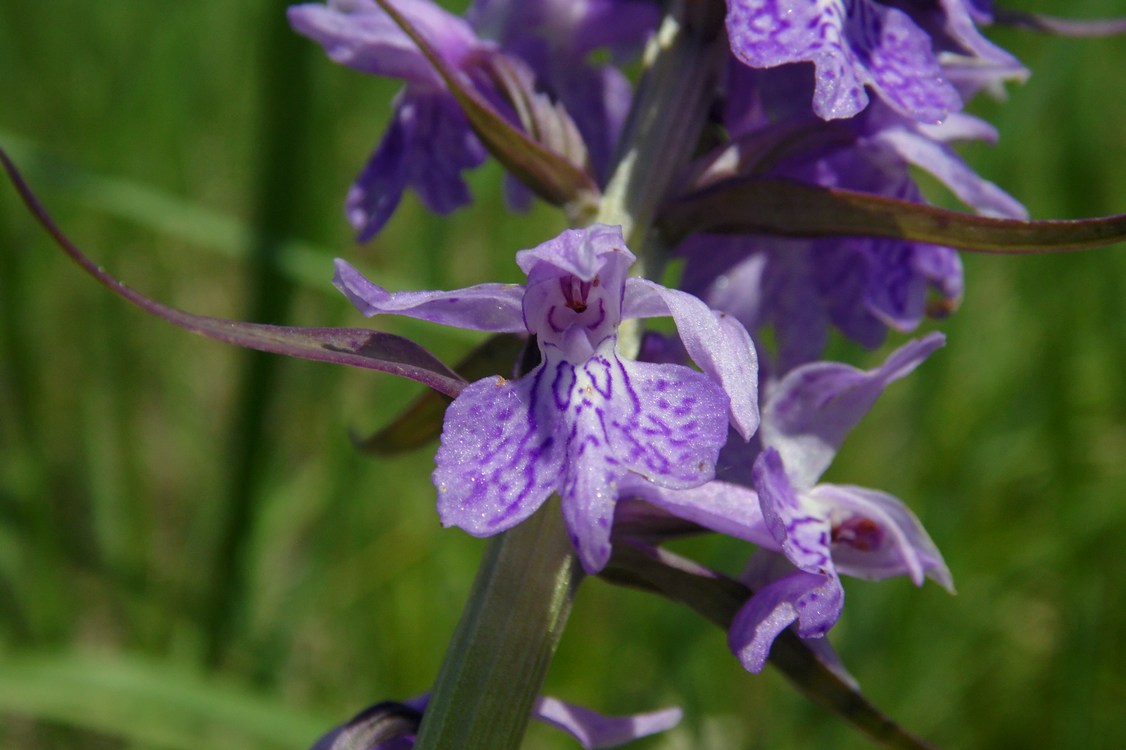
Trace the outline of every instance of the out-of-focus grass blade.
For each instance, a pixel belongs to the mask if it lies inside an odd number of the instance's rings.
[[[450,396],[457,396],[466,382],[426,350],[406,338],[367,329],[287,327],[232,321],[187,313],[161,304],[127,287],[99,267],[77,248],[56,225],[36,198],[4,151],[0,149],[0,160],[28,208],[55,240],[61,249],[88,273],[110,290],[148,312],[192,332],[221,341],[253,349],[300,358],[371,369],[413,379]]]
[[[640,548],[623,539],[614,543],[612,560],[600,575],[611,582],[653,592],[684,604],[726,631],[737,613],[753,592],[740,583],[663,549]],[[929,750],[931,746],[910,734],[880,711],[824,663],[806,646],[792,629],[787,629],[774,640],[768,661],[786,676],[806,697],[833,712],[888,750]]]
[[[749,233],[812,237],[831,236],[856,236],[893,238],[944,245],[966,250],[993,253],[1032,253],[1088,249],[1126,241],[1126,214],[1078,220],[1025,221],[978,216],[859,192],[808,185],[780,179],[753,179],[721,184],[675,202],[664,211],[661,226],[667,235],[677,240],[693,232]]]
[[[445,410],[451,399],[435,391],[426,391],[390,424],[366,438],[352,436],[356,446],[365,453],[376,455],[390,455],[409,451],[419,448],[438,437],[441,432]],[[472,351],[453,369],[469,383],[493,375],[511,376],[515,364],[527,343],[526,337],[510,334],[499,334],[490,338]]]
[[[594,212],[599,192],[591,176],[559,154],[538,143],[513,126],[476,92],[466,86],[459,75],[449,67],[441,56],[401,12],[386,0],[376,0],[379,5],[414,42],[440,75],[466,115],[476,135],[501,164],[539,196],[550,203],[566,207],[569,215],[582,215]]]
[[[81,203],[109,216],[127,221],[232,259],[244,260],[254,232],[251,226],[233,217],[184,200],[179,197],[133,181],[102,176],[50,158],[25,140],[5,132],[0,132],[0,141],[11,156],[25,164],[25,171],[32,177],[40,177],[60,184]],[[281,240],[275,257],[280,271],[291,280],[311,288],[330,292],[332,249],[292,239]],[[390,288],[406,288],[405,281],[389,277],[385,272],[380,280]]]
[[[249,750],[253,748],[303,750],[332,725],[330,721],[188,670],[178,665],[118,655],[105,659],[75,654],[43,654],[0,660],[0,713],[21,715],[36,720],[51,721],[113,736],[129,742],[180,750]]]

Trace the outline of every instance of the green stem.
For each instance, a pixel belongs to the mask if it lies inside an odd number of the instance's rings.
[[[667,262],[669,245],[651,231],[656,212],[695,153],[707,116],[726,49],[721,43],[725,5],[717,0],[675,0],[645,54],[646,68],[639,84],[619,148],[619,154],[595,221],[620,225],[627,245],[638,258],[631,271],[634,275],[659,280]],[[624,320],[619,329],[619,353],[632,358],[640,350],[643,321],[638,319]]]
[[[629,119],[624,130],[615,169],[608,185],[596,221],[621,225],[626,243],[640,258],[655,214],[673,182],[685,169],[696,149],[707,115],[724,56],[725,45],[719,43],[722,34],[725,4],[716,0],[675,0],[645,54],[646,68],[636,92]]]
[[[558,499],[553,498],[526,522],[490,540],[468,603],[452,639],[426,711],[415,746],[416,750],[501,750],[519,747],[535,700],[568,617],[582,573],[565,530]]]

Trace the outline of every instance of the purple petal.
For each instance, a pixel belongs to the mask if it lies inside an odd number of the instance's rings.
[[[540,697],[533,706],[533,717],[570,734],[587,750],[617,747],[631,741],[667,730],[677,725],[682,717],[682,711],[678,708],[669,708],[663,710],[626,716],[608,716],[550,697]]]
[[[467,15],[476,29],[486,29],[488,37],[502,39],[506,48],[524,41],[536,41],[542,46],[547,42],[574,57],[576,63],[588,52],[600,48],[638,45],[652,32],[660,18],[659,8],[650,0],[495,0],[475,0]]]
[[[665,488],[684,488],[700,485],[713,477],[716,459],[727,435],[727,401],[721,390],[705,376],[683,366],[626,361],[598,353],[568,375],[566,362],[555,364],[560,379],[572,378],[563,397],[563,388],[552,388],[552,397],[567,424],[565,481],[561,490],[563,510],[574,543],[585,569],[591,573],[601,570],[609,559],[611,523],[620,480],[630,472]]]
[[[965,0],[939,0],[944,18],[944,30],[950,38],[972,54],[976,62],[1002,65],[1011,67],[1020,65],[1019,61],[1012,55],[994,44],[981,34],[975,23],[980,20],[980,11]]]
[[[691,521],[713,531],[767,547],[778,548],[777,543],[767,527],[763,517],[757,493],[748,487],[721,481],[710,481],[698,487],[687,489],[667,489],[652,483],[628,477],[619,482],[619,496],[641,499],[680,518]]]
[[[949,590],[953,590],[952,578],[939,551],[915,515],[898,499],[885,493],[860,487],[825,484],[814,487],[807,493],[809,499],[823,506],[832,523],[833,561],[839,573],[865,579],[874,580],[907,574],[916,585],[922,585],[925,576],[931,578]]]
[[[459,290],[447,291],[390,292],[370,281],[344,260],[336,258],[334,284],[367,317],[379,314],[395,314],[471,330],[516,333],[525,331],[521,309],[523,286],[508,284],[484,284]]]
[[[744,438],[749,439],[759,425],[757,389],[758,367],[756,351],[749,335],[740,323],[730,316],[712,310],[695,296],[681,291],[669,289],[645,279],[631,278],[626,281],[623,318],[636,318],[672,315],[678,334],[692,360],[725,390],[730,400],[730,421]]]
[[[383,11],[371,0],[331,0],[327,5],[307,4],[291,7],[287,12],[290,23],[297,32],[309,37],[321,44],[330,58],[336,62],[363,72],[400,79],[410,83],[437,88],[443,87],[441,78],[408,35]],[[466,21],[444,10],[428,0],[396,0],[395,5],[444,58],[456,66],[475,48],[482,46]]]
[[[935,350],[944,344],[944,335],[933,333],[904,345],[892,353],[882,366],[872,370],[862,371],[847,365],[825,362],[806,365],[792,371],[770,391],[763,408],[762,440],[778,451],[794,484],[800,489],[812,487],[831,462],[844,437],[864,415],[889,383],[910,373]]]
[[[752,469],[754,485],[759,495],[763,517],[773,537],[789,561],[800,570],[822,576],[835,574],[830,550],[831,527],[828,519],[820,507],[802,501],[792,485],[777,451],[768,447],[755,461]]]
[[[564,352],[564,357],[572,362],[582,362],[609,337],[615,336],[620,321],[626,274],[635,257],[625,246],[620,227],[596,224],[584,229],[568,230],[532,249],[520,251],[516,256],[517,263],[529,278],[523,301],[523,314],[527,331],[538,336],[541,349],[556,348]]]
[[[435,213],[446,214],[470,202],[472,197],[461,173],[483,163],[486,154],[456,101],[445,92],[414,91],[408,88],[398,98],[392,121],[381,142],[349,192],[346,203],[347,214],[360,242],[366,241],[379,232],[395,210],[405,189],[412,186],[426,206]]]
[[[550,395],[552,384],[549,378],[558,375],[541,366],[519,380],[509,381],[499,377],[486,378],[469,385],[447,409],[433,479],[438,492],[438,512],[443,524],[457,526],[476,536],[490,536],[512,527],[531,515],[558,486],[563,467],[564,450],[558,431],[557,407],[544,394]]]
[[[584,281],[592,281],[596,276],[610,272],[613,279],[624,279],[626,270],[637,258],[626,248],[620,226],[595,224],[583,229],[570,229],[534,248],[518,252],[516,256],[517,265],[528,275],[530,284],[558,275],[572,275]]]
[[[553,66],[549,76],[550,84],[576,125],[589,154],[590,161],[601,184],[608,180],[613,155],[632,100],[632,88],[628,78],[615,67],[605,66],[596,68],[577,61],[568,61],[564,64]]]
[[[785,628],[797,621],[799,635],[804,638],[822,638],[839,618],[843,606],[844,592],[836,575],[823,576],[804,572],[795,572],[760,589],[752,596],[734,618],[728,634],[729,646],[747,670],[758,674],[764,667],[773,641]]]
[[[919,132],[908,127],[896,127],[882,130],[875,139],[890,146],[893,151],[909,163],[924,169],[946,185],[963,202],[984,215],[1022,219],[1028,219],[1028,213],[1019,202],[995,184],[979,176],[948,146],[935,140],[932,133]]]
[[[876,346],[883,337],[882,325],[904,332],[914,330],[921,323],[926,310],[926,303],[929,280],[918,271],[914,262],[921,245],[916,243],[890,239],[857,239],[850,242],[861,248],[866,260],[867,282],[862,305],[855,309],[875,317],[880,323],[880,338],[867,343],[871,346]],[[942,248],[953,255],[953,250]]]
[[[848,337],[869,348],[879,347],[886,335],[886,324],[875,317],[867,302],[885,278],[873,278],[874,260],[872,250],[881,240],[865,238],[840,238],[842,239],[813,241],[806,268],[814,288],[820,299],[827,319]]]
[[[727,30],[734,55],[751,67],[772,67],[786,63],[808,61],[816,65],[816,86],[813,103],[814,111],[825,119],[853,117],[869,103],[864,86],[871,85],[890,106],[908,116],[924,122],[938,122],[961,105],[957,92],[945,79],[932,51],[931,39],[904,12],[866,0],[818,0],[793,4],[782,0],[728,0]]]

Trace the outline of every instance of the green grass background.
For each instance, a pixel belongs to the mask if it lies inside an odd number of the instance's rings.
[[[256,355],[188,335],[110,296],[60,255],[6,187],[0,187],[0,746],[7,748],[306,748],[321,730],[379,699],[408,697],[428,689],[466,594],[483,543],[436,522],[429,451],[392,461],[359,456],[347,435],[382,425],[419,389],[387,376]],[[1126,748],[1126,265],[1121,247],[1084,254],[1019,258],[966,256],[968,291],[960,313],[941,325],[950,343],[910,379],[894,386],[846,444],[830,478],[885,489],[909,501],[943,550],[960,592],[953,599],[932,584],[848,582],[848,605],[832,639],[872,699],[908,727],[945,748]],[[354,247],[342,215],[343,194],[382,131],[395,85],[330,65],[316,46],[288,32],[279,2],[13,0],[0,5],[0,137],[70,236],[116,275],[156,299],[202,314],[302,325],[363,325],[330,284],[332,256],[345,256],[391,288],[445,288],[490,280],[520,280],[511,256],[562,229],[561,218],[543,206],[516,218],[504,213],[495,164],[470,176],[478,203],[443,220],[429,215],[410,196],[376,242]],[[639,748],[862,748],[870,745],[842,722],[805,702],[777,675],[748,676],[728,653],[721,633],[671,603],[592,581],[585,584],[547,684],[553,694],[612,713],[681,704],[688,714],[682,727]],[[1075,217],[1126,211],[1126,42],[1065,40],[1002,28],[991,35],[1030,64],[1034,77],[1003,102],[974,105],[1002,131],[1000,146],[967,149],[972,164],[1025,202],[1035,218]],[[412,336],[449,359],[472,347],[474,336],[388,318],[378,327]],[[1038,9],[1089,17],[1126,11],[1116,0],[1044,3]],[[747,551],[720,539],[692,549],[727,570],[737,570]],[[539,727],[527,747],[574,746]],[[838,344],[833,354],[870,365],[880,356]]]

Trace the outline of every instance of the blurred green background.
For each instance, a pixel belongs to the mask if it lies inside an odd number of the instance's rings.
[[[7,748],[306,748],[321,731],[375,700],[408,697],[428,689],[460,610],[484,543],[438,525],[428,478],[432,453],[384,461],[357,455],[347,433],[381,426],[419,389],[391,377],[253,354],[186,334],[115,299],[60,255],[6,185],[0,188],[0,746]],[[909,501],[943,550],[960,592],[953,599],[933,584],[847,582],[848,605],[832,639],[876,705],[944,748],[1126,747],[1126,311],[1126,247],[1083,254],[1021,258],[966,256],[968,292],[960,313],[941,325],[950,343],[912,377],[894,386],[846,445],[829,478],[884,489]],[[375,243],[355,247],[341,212],[344,193],[382,131],[396,86],[330,65],[317,46],[288,32],[280,2],[9,0],[0,5],[0,138],[63,227],[100,263],[146,295],[200,314],[304,325],[363,325],[363,321],[330,286],[332,256],[344,255],[390,288],[445,288],[490,280],[520,280],[511,256],[562,229],[562,219],[542,206],[521,217],[504,213],[495,164],[470,176],[478,203],[443,220],[427,214],[411,196]],[[671,603],[590,580],[584,587],[547,684],[552,694],[611,713],[682,704],[688,715],[682,727],[639,748],[862,748],[870,745],[841,721],[808,704],[776,674],[747,675],[727,652],[722,633]],[[971,163],[1027,204],[1035,218],[1071,218],[1126,210],[1126,42],[1066,40],[1000,28],[990,35],[1029,63],[1034,77],[1002,103],[978,101],[973,108],[1000,127],[1000,146],[967,149]],[[412,336],[451,360],[472,346],[475,336],[387,318],[378,327]],[[1124,11],[1118,0],[1043,1],[1037,10],[1089,17]],[[710,540],[691,548],[717,565],[737,571],[747,552],[740,544]],[[535,728],[527,747],[573,747],[550,730]],[[839,344],[833,353],[863,365],[880,356]]]

